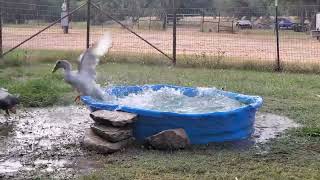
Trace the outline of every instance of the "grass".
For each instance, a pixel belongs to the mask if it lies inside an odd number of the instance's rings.
[[[42,70],[38,66],[34,68],[33,65],[26,65],[22,66],[10,67],[2,70],[0,67],[0,75],[1,79],[0,82],[0,86],[8,89],[12,93],[20,96],[20,100],[22,101],[22,105],[26,107],[43,107],[55,105],[67,104],[71,104],[71,98],[68,98],[63,97],[69,94],[67,93],[71,93],[71,88],[63,83],[61,82],[62,78],[62,75],[52,75],[50,69]]]
[[[121,152],[104,157],[105,168],[97,172],[82,177],[82,179],[236,179],[294,179],[318,179],[320,175],[320,123],[319,118],[320,98],[316,95],[320,95],[320,84],[319,75],[313,74],[276,73],[229,69],[217,69],[181,67],[172,67],[153,65],[151,63],[137,64],[124,57],[126,63],[115,63],[117,59],[110,63],[105,62],[105,60],[112,60],[113,56],[107,56],[98,67],[99,74],[98,81],[102,84],[125,84],[129,85],[138,84],[152,84],[161,83],[181,85],[186,86],[223,87],[227,90],[242,93],[262,96],[264,100],[262,111],[288,116],[304,126],[296,130],[291,130],[283,136],[266,144],[242,149],[236,145],[224,144],[217,144],[206,146],[193,147],[184,151],[170,152],[164,152],[149,150],[138,147],[133,147]],[[22,102],[25,107],[36,106],[40,107],[72,103],[72,99],[77,95],[63,82],[61,71],[52,76],[51,71],[54,65],[53,57],[44,61],[31,59],[29,61],[8,66],[4,62],[0,69],[0,85],[22,96]],[[70,58],[77,57],[75,52]]]
[[[151,20],[153,21],[145,20],[141,20],[136,24],[135,28],[139,29],[140,30],[164,30],[163,27],[163,22],[160,20]]]
[[[70,88],[67,87],[61,83],[61,76],[52,75],[50,78],[50,75],[45,75],[44,77],[32,79],[16,83],[9,85],[8,89],[13,93],[19,94],[24,106],[29,107],[44,107],[49,106],[60,103],[65,98],[61,98],[61,93],[62,95],[69,92]]]
[[[220,51],[214,55],[209,55],[205,53],[195,54],[191,55],[187,54],[181,54],[177,55],[177,67],[194,68],[219,69],[238,69],[243,70],[264,71],[269,72],[275,70],[275,61],[261,60],[247,60],[242,58],[230,57],[225,56],[225,51]],[[80,51],[44,50],[16,50],[13,52],[0,59],[0,68],[4,68],[14,66],[22,66],[27,64],[52,62],[58,59],[65,59],[70,60],[73,62],[77,61]],[[170,60],[162,55],[148,53],[142,54],[122,52],[111,52],[109,55],[101,59],[101,63],[111,62],[118,63],[129,63],[147,65],[156,65],[167,66],[172,64]],[[299,62],[289,61],[287,62],[281,62],[281,67],[284,72],[305,73],[320,73],[320,63],[316,62]]]
[[[204,151],[198,150],[196,151],[188,151],[172,153],[150,152],[145,151],[143,154],[139,154],[137,160],[132,160],[110,164],[107,165],[104,172],[93,173],[93,175],[84,177],[83,179],[143,179],[147,180],[152,179],[202,179],[245,179],[317,179],[320,173],[313,170],[317,168],[315,164],[311,161],[309,167],[313,167],[313,169],[304,167],[290,162],[283,166],[284,162],[268,161],[267,158],[250,158],[246,155],[228,151],[221,150],[219,151]],[[225,156],[227,156],[228,161],[227,162]]]
[[[192,68],[172,68],[131,64],[105,64],[99,67],[100,72],[104,71],[104,76],[100,78],[100,82],[108,82],[112,84],[128,84],[165,83],[189,86],[208,86],[223,87],[228,90],[243,93],[263,96],[265,101],[262,111],[285,115],[302,124],[303,128],[291,132],[285,136],[266,145],[260,145],[261,149],[251,148],[245,152],[241,152],[223,145],[218,145],[175,152],[164,152],[144,150],[129,150],[106,157],[107,161],[105,169],[96,173],[83,177],[83,179],[235,179],[235,176],[239,179],[317,179],[320,175],[319,167],[320,163],[320,139],[318,135],[320,126],[318,109],[320,108],[319,99],[315,94],[320,94],[320,82],[317,75],[304,74],[276,73],[235,70],[227,70]],[[265,148],[270,152],[265,154],[261,153]]]

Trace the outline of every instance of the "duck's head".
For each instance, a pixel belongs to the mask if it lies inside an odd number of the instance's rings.
[[[71,64],[66,60],[58,60],[55,65],[54,70],[53,68],[52,73],[56,72],[57,70],[61,68],[65,70],[71,70]]]

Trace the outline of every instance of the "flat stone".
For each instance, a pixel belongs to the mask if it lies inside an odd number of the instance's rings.
[[[87,148],[88,149],[96,151],[101,153],[108,154],[118,151],[124,148],[134,140],[131,138],[115,143],[109,142],[106,140],[97,135],[96,135],[90,128],[85,131],[85,136],[83,140],[83,146]]]
[[[129,138],[132,137],[132,128],[128,127],[115,127],[107,126],[100,124],[99,124],[96,123],[91,126],[92,131],[96,134],[102,138],[107,140],[111,142],[118,142]]]
[[[174,129],[166,130],[154,135],[147,138],[147,144],[151,145],[153,148],[163,150],[169,150],[182,149],[190,145],[190,141],[187,134],[186,134],[185,130],[180,128],[181,129]]]
[[[99,111],[92,112],[90,115],[90,116],[95,122],[109,126],[111,125],[117,127],[122,127],[131,124],[137,119],[137,115],[129,113],[117,111],[97,110]]]

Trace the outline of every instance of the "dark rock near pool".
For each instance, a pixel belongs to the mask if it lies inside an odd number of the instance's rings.
[[[118,127],[118,128],[95,123],[91,127],[92,131],[96,134],[102,138],[107,140],[111,142],[118,142],[129,138],[132,137],[132,128],[130,127]]]
[[[85,136],[83,142],[83,146],[87,148],[88,149],[92,150],[105,154],[109,154],[120,150],[124,148],[128,145],[133,141],[133,138],[131,138],[115,143],[109,142],[106,140],[95,134],[92,130],[93,129],[87,129],[85,133]]]
[[[184,129],[180,129],[174,129],[166,130],[154,135],[147,138],[147,144],[152,146],[153,148],[161,150],[171,150],[182,149],[190,145],[190,141],[187,134]]]
[[[111,125],[117,127],[121,127],[126,126],[131,124],[137,119],[137,115],[124,112],[116,111],[98,110],[99,111],[92,112],[90,115],[91,118],[96,122],[100,124],[108,125],[109,126]]]

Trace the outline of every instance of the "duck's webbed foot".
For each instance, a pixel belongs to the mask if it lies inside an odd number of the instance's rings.
[[[74,99],[74,103],[75,101],[78,105],[82,105],[82,103],[80,99],[80,95],[79,95]]]
[[[79,102],[80,100],[80,95],[78,95],[74,100],[74,102]]]
[[[11,117],[10,116],[10,114],[8,109],[5,110],[7,116]]]

